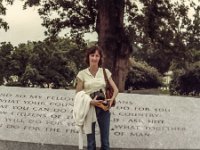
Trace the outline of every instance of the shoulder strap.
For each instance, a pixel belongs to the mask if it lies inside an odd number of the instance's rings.
[[[105,68],[103,68],[103,72],[106,85],[107,88],[109,85],[109,83],[107,75]]]

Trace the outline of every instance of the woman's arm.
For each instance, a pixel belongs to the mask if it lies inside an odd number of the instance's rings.
[[[108,79],[110,84],[112,87],[114,91],[113,95],[110,101],[110,107],[111,107],[114,100],[118,94],[119,91],[115,83],[112,78],[111,76],[109,79]]]
[[[76,93],[82,90],[83,90],[83,85],[84,85],[82,80],[77,77],[76,80]]]

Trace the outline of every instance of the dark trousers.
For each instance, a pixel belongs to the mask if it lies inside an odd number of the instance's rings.
[[[109,138],[110,122],[110,113],[109,111],[105,111],[100,108],[96,107],[96,113],[97,119],[99,126],[100,130],[101,146],[101,150],[110,150],[109,145]],[[93,123],[92,126],[92,132],[91,134],[87,134],[87,149],[90,150],[96,150],[96,146],[95,133],[95,123]]]

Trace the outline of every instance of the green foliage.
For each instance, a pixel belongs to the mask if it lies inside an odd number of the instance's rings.
[[[78,32],[82,31],[87,32],[92,30],[96,27],[94,27],[96,19],[97,12],[96,11],[96,1],[92,0],[89,1],[81,0],[66,1],[60,0],[55,1],[47,0],[26,0],[24,6],[25,9],[28,5],[29,7],[36,6],[43,6],[39,8],[39,13],[42,19],[43,19],[43,24],[41,24],[47,28],[47,30],[46,34],[52,36],[57,36],[57,35],[62,29],[66,27],[70,27],[72,30],[72,32]],[[53,16],[52,18],[52,14],[57,14]]]
[[[19,46],[14,49],[11,44],[6,44],[2,45],[0,53],[0,57],[2,57],[1,62],[1,72],[5,72],[2,75],[1,81],[3,84],[3,79],[7,79],[6,81],[8,86],[24,86],[33,87],[37,86],[41,87],[64,88],[66,88],[72,84],[78,71],[84,67],[83,56],[84,54],[85,44],[77,45],[72,39],[66,38],[60,38],[55,41],[48,39],[42,42],[41,41],[37,42],[29,42],[26,44],[19,44]],[[13,78],[14,77],[17,79],[13,80]],[[6,69],[9,70],[6,73]]]
[[[3,4],[4,1],[4,4],[8,4],[12,5],[14,0],[1,0],[0,3],[0,17],[2,15],[6,15],[6,8]],[[7,22],[5,21],[3,20],[5,19],[0,18],[0,29],[3,28],[6,32],[9,28],[9,26]]]
[[[175,95],[199,95],[200,93],[200,62],[196,62],[196,63],[190,65],[190,68],[186,70],[182,69],[183,70],[177,70],[174,72],[173,79],[170,84],[170,94]]]
[[[7,80],[11,74],[11,71],[9,67],[10,66],[11,58],[11,53],[13,49],[13,46],[9,43],[3,42],[2,44],[1,42],[0,49],[0,84],[1,86],[4,82],[4,80]]]
[[[129,24],[127,27],[128,34],[132,40],[133,45],[134,47],[133,56],[138,59],[144,61],[158,69],[159,73],[163,73],[167,71],[173,63],[174,66],[185,68],[186,67],[183,61],[189,63],[197,61],[197,59],[194,59],[196,52],[200,50],[199,33],[199,20],[200,22],[199,11],[200,7],[191,0],[191,7],[185,4],[185,1],[179,0],[175,2],[170,1],[166,0],[140,0],[140,8],[136,5],[132,5],[131,10],[127,9],[132,13],[127,13],[127,20]],[[193,9],[195,13],[194,16],[194,21],[188,14],[190,9]]]
[[[199,26],[200,18],[200,7],[193,2],[195,1],[189,1],[190,5],[186,4],[184,0],[173,1],[165,0],[141,0],[137,1],[125,0],[125,6],[124,21],[126,25],[124,32],[125,31],[129,38],[129,40],[133,46],[133,56],[138,59],[146,62],[157,69],[162,74],[169,70],[171,65],[184,68],[187,67],[182,62],[186,62],[191,63],[197,61],[196,52],[200,50],[200,30]],[[99,23],[98,21],[99,9],[102,1],[98,0],[97,1],[93,0],[87,1],[83,0],[63,1],[37,0],[35,1],[31,0],[27,0],[25,4],[27,6],[41,6],[39,13],[43,20],[43,25],[49,30],[45,33],[49,35],[57,35],[60,31],[66,27],[71,28],[72,35],[75,33],[81,34],[86,32],[97,31]],[[190,9],[194,10],[193,20],[188,14]],[[51,17],[52,12],[58,15],[55,17]],[[112,4],[109,0],[108,4]]]
[[[6,32],[9,28],[7,21],[6,23],[1,17],[0,19],[0,29],[3,28]]]
[[[157,88],[161,86],[162,85],[162,81],[161,76],[156,69],[148,65],[147,63],[143,62],[139,62],[133,61],[132,64],[131,68],[128,74],[125,85],[126,86],[125,89],[128,90],[129,88],[136,89],[144,89]]]
[[[15,48],[12,52],[10,65],[9,67],[12,72],[11,76],[12,75],[15,75],[21,77],[25,71],[26,67],[27,63],[28,64],[31,53],[31,51],[33,47],[33,43],[29,42],[27,44],[23,43],[18,45],[18,47],[15,47]]]
[[[169,70],[167,69],[186,69],[190,63],[193,63],[200,60],[200,26],[200,6],[194,3],[194,1],[189,1],[190,6],[185,4],[185,0],[172,1],[166,0],[142,0],[136,1],[126,0],[123,7],[125,10],[124,17],[113,19],[113,21],[107,22],[105,17],[104,20],[109,25],[116,25],[115,21],[123,19],[126,27],[118,23],[117,32],[110,31],[106,33],[115,33],[117,34],[105,35],[109,38],[114,41],[114,44],[107,43],[112,46],[115,44],[120,45],[121,40],[126,42],[128,46],[130,40],[134,50],[132,55],[137,59],[141,61],[145,61],[150,65],[156,68],[161,74]],[[75,47],[72,46],[69,51],[61,50],[67,45],[63,45],[61,40],[61,44],[59,49],[53,43],[50,48],[48,43],[42,46],[37,43],[34,48],[29,47],[25,47],[28,45],[22,45],[18,47],[12,56],[12,60],[10,63],[9,68],[17,75],[28,83],[27,78],[21,76],[29,75],[33,70],[37,71],[39,75],[46,76],[44,72],[41,68],[49,67],[47,64],[52,59],[45,60],[44,57],[51,57],[57,60],[56,65],[64,64],[70,68],[73,68],[72,72],[76,72],[85,65],[79,61],[83,53],[82,47],[85,47],[84,42],[82,39],[83,33],[96,31],[98,33],[102,33],[101,31],[97,31],[99,28],[99,23],[102,18],[98,18],[102,1],[100,0],[72,0],[74,1],[66,0],[67,1],[59,0],[55,1],[47,0],[25,0],[24,9],[28,6],[39,6],[39,14],[43,20],[42,25],[47,28],[46,35],[50,36],[55,38],[62,29],[71,28],[71,37],[76,42]],[[121,56],[129,55],[126,48],[122,48],[119,45],[109,51],[114,51],[116,55],[110,55],[106,53],[106,59],[113,57],[110,62],[117,62],[121,58],[117,57],[120,52]],[[71,78],[63,73],[63,68],[56,68],[50,67],[52,72],[55,76],[56,85],[63,85],[64,78]],[[107,4],[114,6],[113,8],[121,11],[114,1],[103,1]],[[0,18],[0,28],[8,29],[8,26],[6,22]],[[0,5],[0,15],[4,15],[7,14],[1,0]],[[192,19],[188,14],[191,8],[195,11]],[[70,63],[64,63],[67,60],[66,57],[71,59]],[[62,80],[60,82],[56,77],[61,75]],[[13,0],[5,0],[12,5]],[[125,32],[125,35],[121,36],[115,36]],[[51,77],[45,77],[45,80],[49,81]],[[47,50],[42,49],[46,47],[50,51],[46,54]],[[100,41],[100,44],[108,39],[104,39]],[[117,12],[110,15],[121,14]],[[52,52],[51,48],[55,50],[55,53]],[[108,6],[103,9],[110,9]],[[0,80],[3,81],[3,74]],[[104,16],[110,16],[108,14],[104,14]],[[108,12],[110,11],[103,10],[103,12]],[[115,41],[116,37],[120,39]],[[27,68],[27,62],[28,64],[30,68]],[[117,29],[113,27],[111,30]],[[33,52],[34,49],[37,52]],[[35,83],[37,81],[31,81]]]

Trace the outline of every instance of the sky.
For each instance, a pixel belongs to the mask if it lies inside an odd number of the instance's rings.
[[[13,5],[7,5],[6,8],[7,8],[6,12],[6,16],[0,16],[0,18],[3,18],[8,24],[10,28],[7,31],[7,32],[3,29],[1,27],[0,32],[0,43],[3,42],[9,42],[13,45],[16,46],[20,43],[25,43],[28,41],[40,41],[44,40],[45,36],[44,35],[44,31],[47,29],[41,25],[42,21],[42,20],[38,14],[37,9],[35,8],[28,8],[25,10],[22,9],[23,2],[16,0]],[[85,36],[85,40],[97,40],[97,36],[94,32],[93,34],[88,34]],[[65,33],[63,31],[60,35],[60,36],[64,36]]]
[[[5,41],[10,42],[15,46],[16,46],[20,43],[26,43],[28,39],[29,40],[36,40],[36,41],[45,39],[44,38],[44,34],[45,28],[41,26],[42,21],[37,13],[37,10],[33,8],[28,9],[26,10],[22,10],[22,2],[20,1],[15,1],[14,5],[8,5],[7,7],[6,16],[1,16],[9,25],[10,28],[9,29],[7,32],[2,29],[0,31],[0,42],[1,42]]]
[[[10,42],[11,42],[12,45],[16,46],[20,43],[25,43],[28,41],[40,41],[44,40],[45,36],[44,37],[44,32],[46,29],[41,25],[42,21],[42,20],[38,14],[37,9],[33,7],[34,8],[29,8],[25,10],[22,9],[23,2],[16,0],[13,5],[8,5],[7,7],[6,16],[0,16],[0,18],[2,18],[8,23],[10,27],[8,31],[7,32],[2,29],[0,29],[0,42],[5,42],[3,41]],[[87,34],[85,37],[85,40],[97,40],[97,34],[95,33],[91,34]],[[65,31],[61,32],[60,36],[62,36],[66,33],[64,32]],[[198,0],[193,0],[196,1]]]

